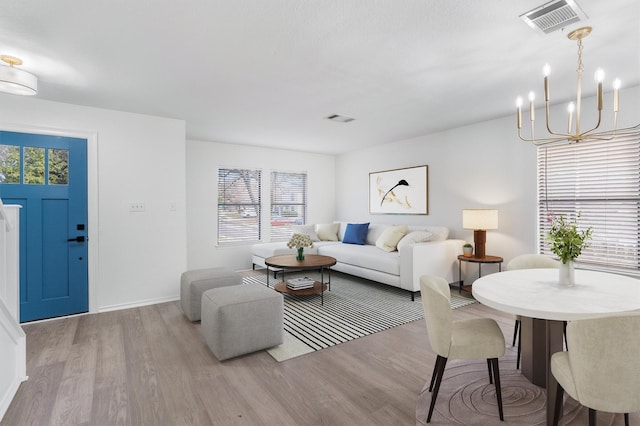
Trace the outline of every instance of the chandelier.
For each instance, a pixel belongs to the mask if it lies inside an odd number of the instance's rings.
[[[542,138],[535,138],[534,123],[535,119],[534,106],[535,95],[533,91],[529,93],[530,121],[531,126],[530,137],[522,136],[522,108],[523,100],[521,96],[516,99],[518,136],[524,141],[531,142],[537,146],[556,144],[576,143],[582,141],[610,140],[617,136],[636,134],[640,133],[640,124],[622,129],[617,129],[617,123],[619,107],[619,98],[620,80],[616,78],[613,84],[613,129],[606,131],[599,131],[602,117],[603,101],[603,83],[605,76],[603,69],[597,68],[594,78],[597,84],[597,120],[594,127],[586,131],[581,128],[582,96],[582,75],[583,71],[582,54],[583,48],[582,39],[588,36],[593,28],[584,26],[568,33],[568,39],[577,41],[578,47],[577,90],[576,101],[569,103],[568,108],[567,129],[566,133],[552,131],[549,123],[550,111],[550,100],[549,81],[550,67],[548,63],[543,67],[544,81],[544,91],[545,103],[547,136]]]

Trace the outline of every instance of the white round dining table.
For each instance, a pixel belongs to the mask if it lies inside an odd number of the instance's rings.
[[[551,354],[563,350],[563,329],[564,321],[568,321],[605,316],[630,311],[640,310],[640,280],[623,275],[587,270],[575,270],[575,285],[570,287],[559,284],[559,269],[523,269],[485,275],[474,282],[472,288],[473,297],[484,305],[505,312],[521,316],[521,329],[522,372],[531,382],[547,388],[547,424],[552,424],[553,414],[553,405],[557,383],[549,369]]]
[[[486,275],[473,283],[472,292],[475,299],[488,306],[506,312],[534,318],[563,321],[590,318],[609,315],[613,313],[629,311],[640,309],[640,280],[626,276],[609,273],[585,270],[575,270],[575,285],[571,287],[558,284],[559,269],[522,269]]]

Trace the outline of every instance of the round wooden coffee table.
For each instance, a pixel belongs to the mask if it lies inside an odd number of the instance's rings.
[[[273,256],[264,260],[267,267],[267,288],[269,284],[270,267],[277,268],[282,270],[282,281],[275,284],[274,289],[279,292],[295,295],[306,295],[321,294],[321,304],[323,304],[323,294],[328,285],[330,291],[330,267],[336,264],[336,259],[332,257],[319,255],[307,254],[304,260],[300,261],[296,260],[296,255],[283,255]],[[295,290],[287,287],[287,281],[284,274],[288,270],[312,270],[310,269],[319,270],[321,275],[320,281],[314,281],[312,288]],[[328,282],[324,283],[324,272],[326,268],[328,275]]]

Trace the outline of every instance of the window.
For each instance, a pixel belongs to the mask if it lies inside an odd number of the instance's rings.
[[[261,237],[260,228],[261,190],[261,170],[218,168],[218,244],[225,245],[247,242],[258,242]]]
[[[579,228],[593,227],[593,236],[590,247],[583,252],[577,261],[617,270],[624,273],[640,273],[640,136],[615,137],[612,141],[582,142],[568,145],[538,148],[539,247],[541,253],[552,255],[545,238],[550,226],[549,214],[563,215],[572,220],[580,215]]]
[[[271,240],[287,239],[291,236],[291,224],[304,224],[306,220],[307,192],[307,177],[306,173],[295,173],[279,172],[274,171],[271,174]]]

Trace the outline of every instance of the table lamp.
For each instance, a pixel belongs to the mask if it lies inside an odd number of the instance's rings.
[[[480,258],[484,258],[486,255],[485,251],[486,235],[486,229],[498,229],[498,210],[492,209],[463,209],[463,228],[474,230],[475,257]]]

